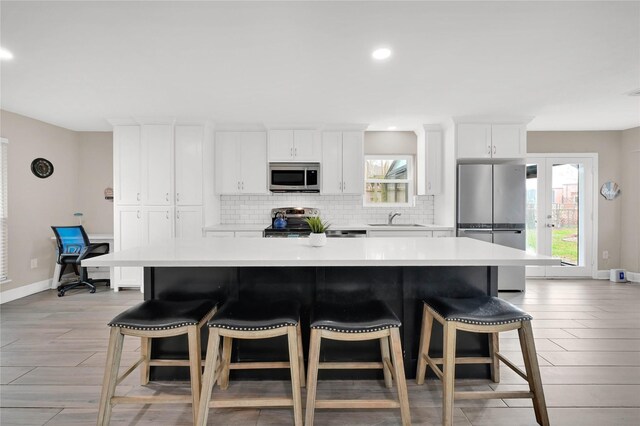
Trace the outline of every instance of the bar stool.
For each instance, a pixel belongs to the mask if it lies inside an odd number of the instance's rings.
[[[354,408],[373,409],[400,408],[403,425],[410,425],[411,421],[399,329],[401,322],[386,304],[380,301],[371,301],[357,304],[341,305],[318,303],[313,310],[311,322],[311,332],[307,386],[306,426],[313,426],[315,408],[331,408],[335,409]],[[392,379],[396,379],[399,401],[384,399],[366,399],[348,400],[344,399],[316,400],[318,369],[383,369],[385,384],[389,389],[392,385]],[[380,339],[382,362],[319,362],[321,342],[321,338],[343,341],[362,341]]]
[[[304,364],[299,322],[300,314],[300,304],[293,301],[284,301],[267,304],[260,303],[232,301],[226,303],[208,323],[209,334],[202,390],[196,425],[206,425],[210,408],[255,407],[293,407],[295,426],[302,426],[301,386],[303,386]],[[217,374],[220,388],[227,389],[230,369],[281,369],[290,368],[291,376],[292,398],[245,398],[240,400],[211,398]],[[266,339],[284,335],[288,337],[289,362],[231,362],[232,339]],[[224,339],[221,360],[217,360],[221,337]]]
[[[532,398],[537,422],[541,425],[550,425],[542,386],[531,324],[532,317],[510,303],[496,297],[485,296],[459,299],[453,298],[435,297],[424,300],[422,326],[416,379],[418,384],[424,384],[427,364],[443,383],[443,425],[447,426],[452,424],[454,399],[489,399],[512,398]],[[499,364],[500,360],[529,383],[529,391],[474,391],[456,392],[454,388],[456,364],[490,364],[493,382],[499,382]],[[489,333],[490,357],[456,357],[456,330],[474,333]],[[498,333],[517,329],[526,369],[526,373],[500,354]],[[432,325],[434,317],[444,328],[443,358],[430,358],[429,351]],[[443,371],[436,365],[443,364]]]
[[[213,301],[177,301],[147,300],[119,314],[108,324],[111,329],[97,425],[109,425],[113,405],[120,403],[130,404],[177,403],[191,403],[195,422],[201,387],[201,351],[200,330],[215,313],[217,303]],[[141,385],[149,383],[149,366],[190,366],[191,396],[114,396],[116,386],[139,366],[142,366],[141,375]],[[189,360],[162,360],[151,359],[151,339],[169,337],[187,334],[188,340]],[[124,336],[141,337],[141,358],[118,378]]]

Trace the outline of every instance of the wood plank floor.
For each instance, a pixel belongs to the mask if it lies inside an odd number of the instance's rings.
[[[500,295],[531,313],[545,391],[552,425],[640,425],[640,285],[587,280],[529,281],[526,293],[505,293]],[[111,292],[101,287],[97,293],[73,292],[59,299],[54,291],[47,291],[0,306],[0,421],[1,425],[95,425],[108,336],[107,322],[124,309],[143,299],[138,291]],[[455,408],[455,425],[536,425],[530,400],[492,400],[488,401],[460,401]],[[156,406],[116,406],[112,425],[191,425],[191,409],[188,405]],[[293,424],[291,410],[278,409],[212,410],[210,425],[272,425]],[[433,380],[420,387],[410,380],[409,391],[412,415],[415,425],[436,425],[440,424],[441,386]],[[316,414],[316,425],[400,425],[399,413],[394,410],[365,411],[361,410],[319,410]],[[395,396],[379,381],[331,381],[319,383],[319,398],[365,398]],[[137,385],[138,374],[134,374],[120,385],[118,393],[148,395],[165,390],[175,393],[188,393],[187,383],[156,383],[143,387]],[[226,392],[229,396],[241,394],[257,395],[287,393],[288,382],[234,382]],[[458,381],[459,390],[499,389],[503,390],[524,389],[524,381],[503,366],[501,383],[497,385],[487,381]],[[509,332],[501,336],[501,349],[522,366],[516,332]],[[122,365],[131,363],[138,355],[139,341],[126,337]]]

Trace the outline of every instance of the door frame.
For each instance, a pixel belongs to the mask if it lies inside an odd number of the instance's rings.
[[[598,163],[598,153],[528,153],[525,159],[525,164],[529,164],[529,158],[538,158],[547,159],[552,158],[565,159],[580,158],[591,159],[592,167],[592,182],[591,207],[592,211],[591,236],[591,258],[590,277],[597,280],[598,264],[598,196],[599,192]],[[578,278],[581,276],[567,275],[545,275],[541,276],[531,276],[526,278]],[[587,270],[589,270],[589,265],[586,265]],[[583,275],[587,277],[590,275]]]

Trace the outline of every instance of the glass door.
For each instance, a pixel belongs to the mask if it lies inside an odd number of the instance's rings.
[[[552,256],[561,259],[561,266],[545,267],[527,267],[527,276],[552,277],[575,276],[592,276],[593,188],[593,159],[589,157],[544,156],[527,158],[527,177],[526,182],[527,194],[526,215],[527,251]]]

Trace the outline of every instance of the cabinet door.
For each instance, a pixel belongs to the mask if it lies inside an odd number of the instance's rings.
[[[240,140],[240,132],[217,132],[215,136],[215,162],[216,192],[220,194],[238,194],[240,191],[239,154],[240,150],[239,146]]]
[[[267,192],[267,152],[266,133],[262,132],[242,132],[240,145],[241,151],[240,157],[241,161],[241,192],[252,194],[263,194]]]
[[[492,149],[491,144],[491,124],[457,124],[457,158],[467,158],[471,159],[476,158],[491,158],[491,153]]]
[[[342,192],[346,194],[362,194],[364,190],[364,171],[363,132],[355,131],[343,132],[342,141],[342,176],[343,174]]]
[[[323,132],[322,137],[322,152],[321,173],[322,187],[321,189],[323,194],[338,194],[342,193],[342,132]]]
[[[493,158],[524,158],[526,155],[526,126],[519,124],[498,124],[496,125],[492,125],[492,129],[491,133],[492,137],[492,154]]]
[[[141,159],[141,137],[140,126],[115,126],[113,135],[114,151],[114,200],[116,204],[123,205],[138,205],[141,201],[141,173],[140,169]]]
[[[432,231],[422,231],[400,230],[394,230],[388,231],[384,230],[378,230],[374,231],[368,231],[368,237],[388,238],[399,237],[432,237]]]
[[[155,206],[153,207],[145,207],[144,212],[144,240],[145,244],[154,244],[169,240],[173,237],[173,207],[166,206],[166,207]]]
[[[173,178],[173,127],[170,125],[143,125],[143,157],[142,168],[144,175],[144,186],[143,197],[146,205],[169,205],[173,204],[173,190],[172,186]]]
[[[433,195],[440,194],[442,190],[442,165],[443,161],[442,142],[442,131],[427,131],[425,136],[426,140],[426,195]]]
[[[452,235],[452,231],[448,231],[444,230],[446,231],[433,231],[433,237],[436,238],[440,238],[451,237]]]
[[[178,207],[176,214],[176,238],[186,238],[193,239],[202,237],[203,217],[202,207],[192,206],[194,207]]]
[[[315,137],[315,132],[312,130],[294,130],[294,156],[296,161],[316,162],[320,160],[320,143]]]
[[[262,238],[263,236],[263,232],[261,231],[235,231],[235,238]]]
[[[206,232],[206,237],[209,238],[234,238],[234,232],[232,231],[208,231],[210,232]]]
[[[138,247],[143,245],[143,215],[141,207],[131,206],[125,206],[123,207],[116,207],[114,218],[114,245],[115,251],[120,251]],[[111,284],[116,292],[121,287],[140,287],[142,283],[142,268],[134,267],[122,267],[120,268],[114,268],[114,277],[115,283]]]
[[[269,161],[293,161],[294,157],[294,130],[271,130],[269,133]]]
[[[181,205],[202,205],[203,201],[203,150],[204,130],[202,126],[176,126],[175,131],[175,178],[176,192],[175,196],[176,204]]]

